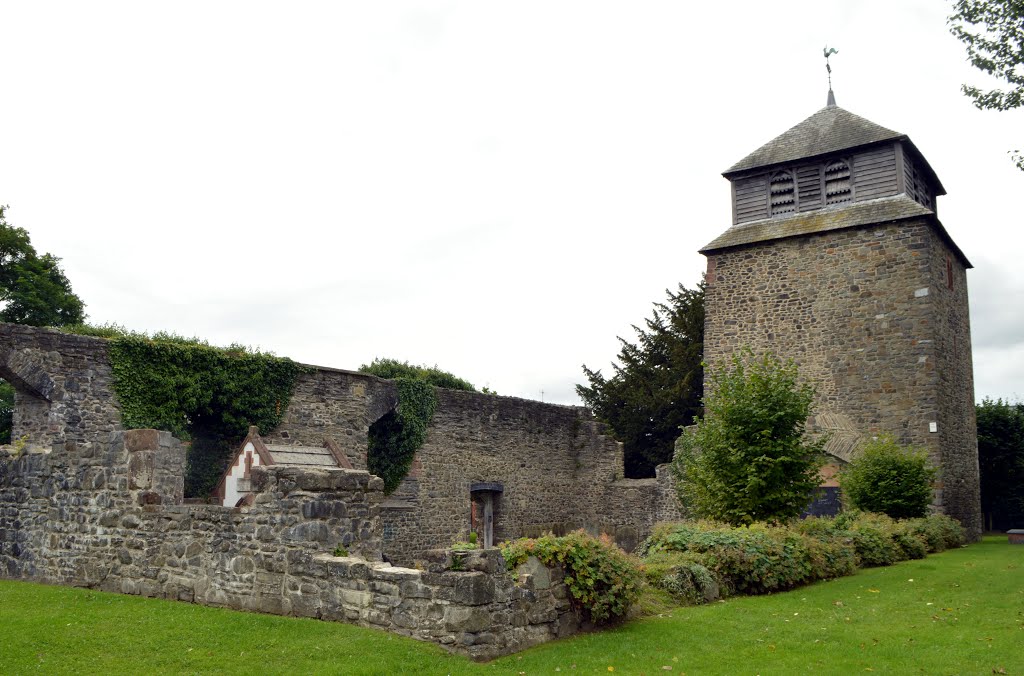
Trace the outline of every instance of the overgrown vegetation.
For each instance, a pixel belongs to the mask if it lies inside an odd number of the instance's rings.
[[[428,425],[436,409],[437,401],[434,386],[425,381],[406,378],[395,379],[398,397],[398,406],[369,427],[367,463],[369,472],[383,478],[385,486],[385,493],[389,494],[395,490],[407,474],[411,466],[416,450],[420,448],[426,439]]]
[[[546,535],[539,538],[524,538],[499,545],[509,571],[513,570],[533,555],[546,565],[562,564],[565,570],[565,582],[573,601],[587,619],[597,624],[623,617],[639,596],[642,580],[641,566],[637,560],[623,552],[606,536],[595,538],[580,530],[561,537]]]
[[[756,357],[748,350],[743,350],[711,373],[711,386],[704,399],[705,415],[694,428],[684,430],[677,443],[673,469],[678,480],[681,502],[693,511],[695,516],[714,519],[735,525],[766,521],[783,521],[798,516],[808,503],[818,485],[824,438],[810,439],[805,433],[806,421],[811,411],[814,391],[810,385],[799,383],[797,368],[791,360],[786,362],[769,353]]]
[[[691,290],[680,284],[677,293],[666,290],[667,302],[654,304],[653,317],[644,321],[647,328],[633,327],[637,334],[637,343],[618,337],[621,346],[612,376],[608,379],[599,371],[582,366],[590,385],[576,385],[576,392],[600,421],[607,423],[624,447],[624,468],[626,477],[654,477],[656,465],[672,460],[674,442],[681,426],[691,424],[700,412],[703,383],[704,283]]]
[[[406,361],[402,361],[386,358],[376,358],[369,364],[364,364],[359,367],[360,372],[388,379],[402,379],[423,382],[433,386],[442,388],[475,392],[476,388],[469,382],[449,372],[441,370],[436,366],[430,367],[410,364]]]
[[[126,428],[153,428],[169,431],[180,439],[192,441],[186,473],[186,496],[204,496],[210,492],[225,469],[230,453],[245,435],[250,425],[256,425],[265,433],[278,425],[288,405],[296,379],[305,368],[290,360],[236,346],[219,348],[171,334],[158,334],[151,337],[114,331],[110,346],[110,357],[114,377],[113,386],[121,406],[123,423]]]
[[[958,522],[944,515],[898,520],[879,514],[851,511],[832,519],[809,518],[787,526],[760,523],[738,527],[707,521],[660,524],[636,551],[643,557],[649,583],[672,594],[681,602],[698,603],[715,598],[719,594],[762,594],[790,589],[816,581],[851,575],[860,567],[884,566],[962,545],[965,534]]]
[[[1015,528],[1024,523],[1024,403],[986,399],[976,407],[978,438],[978,450],[981,492],[981,505],[987,530]]]
[[[932,499],[932,482],[936,471],[929,466],[926,449],[904,448],[891,436],[883,435],[868,442],[860,448],[850,463],[840,474],[840,482],[844,498],[851,507],[868,512],[884,513],[893,518],[921,517],[926,514]]]
[[[0,445],[11,443],[14,402],[14,387],[4,380],[0,380]]]

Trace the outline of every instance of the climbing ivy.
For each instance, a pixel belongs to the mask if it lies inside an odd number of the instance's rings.
[[[123,425],[127,428],[151,428],[165,430],[184,440],[193,440],[186,480],[186,493],[194,496],[207,494],[213,487],[235,445],[241,441],[251,424],[266,432],[276,427],[288,405],[296,379],[306,369],[290,360],[236,346],[221,348],[180,340],[153,339],[136,334],[114,337],[109,345],[114,389],[121,405]]]
[[[367,464],[370,472],[382,478],[385,484],[385,493],[390,494],[396,489],[408,472],[416,451],[425,441],[429,423],[436,409],[437,401],[434,387],[425,382],[404,378],[394,380],[397,388],[398,406],[372,425],[369,430]]]

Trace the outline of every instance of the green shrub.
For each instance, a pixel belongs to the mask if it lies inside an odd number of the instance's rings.
[[[534,539],[524,538],[499,545],[509,570],[513,570],[533,555],[546,565],[562,564],[565,571],[565,582],[574,603],[591,622],[600,623],[624,616],[639,596],[642,580],[642,565],[634,558],[622,551],[606,536],[595,538],[580,530],[561,537],[549,535]]]
[[[915,533],[924,540],[930,552],[938,552],[963,545],[965,541],[965,533],[960,523],[949,516],[938,514],[933,514],[923,518],[909,520],[908,523]]]
[[[925,558],[928,553],[928,545],[925,539],[913,529],[912,525],[906,522],[897,523],[892,536],[894,541],[901,550],[905,559],[918,559]]]
[[[883,513],[895,518],[925,517],[932,499],[931,483],[936,472],[927,464],[927,454],[924,450],[901,447],[891,436],[882,436],[864,445],[847,468],[840,473],[840,482],[844,497],[853,508],[871,512]]]
[[[686,522],[659,525],[637,551],[646,556],[645,566],[653,560],[656,573],[670,574],[673,563],[678,563],[670,554],[686,554],[688,561],[702,565],[713,572],[723,590],[732,593],[765,593],[786,589],[820,579],[827,579],[851,573],[855,568],[854,548],[850,542],[842,540],[820,540],[791,528],[755,524],[751,526],[734,528],[707,522]]]
[[[704,399],[705,416],[678,438],[673,470],[678,480],[681,502],[698,516],[717,519],[736,525],[767,521],[783,521],[798,517],[818,485],[824,439],[811,440],[805,434],[806,421],[811,411],[814,391],[810,385],[798,383],[797,369],[792,361],[783,362],[769,353],[757,358],[747,349],[733,356],[731,364],[711,371],[711,385]]]
[[[654,553],[644,561],[644,574],[649,584],[666,591],[676,599],[690,605],[700,604],[716,599],[719,595],[719,584],[713,573],[699,561],[701,556],[689,553],[667,552]]]
[[[894,533],[893,520],[884,514],[878,514],[850,511],[839,515],[836,519],[837,533],[841,532],[847,534],[852,540],[859,566],[865,567],[878,566],[886,566],[908,558],[893,537]]]

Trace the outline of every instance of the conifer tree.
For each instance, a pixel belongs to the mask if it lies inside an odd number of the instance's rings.
[[[582,366],[590,385],[576,385],[577,393],[598,419],[608,424],[618,440],[624,443],[626,477],[653,477],[655,465],[671,461],[675,439],[679,436],[680,427],[692,424],[699,413],[703,387],[704,284],[700,282],[692,291],[680,284],[677,292],[666,290],[667,302],[654,304],[653,316],[645,321],[645,328],[633,327],[637,334],[637,343],[632,343],[619,336],[621,347],[611,378],[604,377],[601,371]]]

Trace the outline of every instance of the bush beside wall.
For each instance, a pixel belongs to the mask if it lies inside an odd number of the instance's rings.
[[[790,526],[756,524],[738,527],[707,521],[660,524],[636,552],[644,558],[648,583],[665,590],[684,602],[701,603],[722,594],[761,594],[785,590],[813,582],[852,574],[860,567],[887,565],[962,545],[966,536],[958,522],[942,514],[898,521],[883,514],[847,512],[834,519],[809,518]],[[713,580],[705,579],[704,571],[713,576]]]

